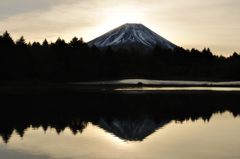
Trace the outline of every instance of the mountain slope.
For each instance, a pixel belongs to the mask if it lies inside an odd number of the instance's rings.
[[[164,38],[160,36],[143,25],[141,24],[125,24],[113,30],[112,30],[101,36],[93,40],[88,43],[89,46],[95,46],[101,49],[110,47],[114,49],[125,49],[129,50],[133,49],[142,50],[150,50],[156,47],[157,46],[161,47],[165,49],[170,49],[172,50],[177,47],[177,46]]]

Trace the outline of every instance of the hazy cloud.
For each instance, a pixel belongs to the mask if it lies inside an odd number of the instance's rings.
[[[230,54],[234,51],[240,51],[239,43],[240,39],[240,9],[240,0],[213,0],[209,1],[189,0],[159,0],[100,0],[43,0],[39,1],[33,0],[2,0],[0,3],[0,33],[8,29],[13,35],[16,38],[23,34],[27,39],[34,40],[41,40],[46,37],[51,40],[53,40],[60,36],[68,40],[74,36],[82,36],[84,39],[89,40],[120,24],[127,22],[141,22],[155,31],[178,45],[185,47],[197,47],[195,48],[211,47],[217,53]]]

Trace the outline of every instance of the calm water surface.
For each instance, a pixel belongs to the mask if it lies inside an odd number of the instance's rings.
[[[59,134],[53,129],[49,128],[45,131],[41,128],[28,128],[22,138],[15,132],[12,135],[7,144],[1,141],[0,146],[0,158],[3,159],[75,159],[83,158],[90,159],[131,159],[135,158],[146,159],[194,159],[240,159],[240,117],[235,117],[229,112],[225,112],[221,114],[219,113],[214,114],[209,121],[199,119],[194,121],[190,120],[187,120],[183,122],[169,121],[165,121],[161,123],[163,125],[153,125],[156,123],[150,119],[146,118],[140,121],[141,123],[113,120],[112,123],[107,125],[103,119],[98,125],[89,123],[82,133],[78,132],[75,136],[70,129],[66,128]],[[161,127],[147,136],[141,141],[130,141],[124,140],[117,136],[116,135],[118,131],[122,131],[122,133],[128,133],[124,127],[125,126],[134,125],[133,127],[139,124],[142,126],[136,134],[139,135],[151,127]]]
[[[153,90],[143,87],[136,88],[141,90],[135,90],[127,87],[114,91],[86,91],[79,88],[72,90],[41,92],[35,91],[19,93],[0,94],[0,107],[1,111],[0,120],[0,159],[116,159],[240,159],[240,92],[237,88],[219,87],[212,88],[204,87],[186,87],[176,88],[170,87],[158,88],[152,87]],[[201,91],[205,89],[210,89],[206,91]]]

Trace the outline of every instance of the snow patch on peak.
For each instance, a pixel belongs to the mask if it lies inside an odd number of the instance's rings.
[[[88,45],[90,46],[94,46],[94,45],[99,48],[108,48],[106,47],[119,48],[128,49],[128,48],[133,46],[136,48],[144,49],[143,48],[150,50],[149,49],[154,49],[157,45],[165,49],[172,49],[172,50],[177,47],[177,46],[172,43],[164,38],[160,36],[142,24],[132,23],[127,23],[125,24],[120,26],[89,42]]]

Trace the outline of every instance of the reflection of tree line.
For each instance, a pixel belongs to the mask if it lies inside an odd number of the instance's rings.
[[[219,93],[178,93],[141,94],[95,93],[78,93],[80,94],[44,95],[32,95],[12,96],[2,95],[0,102],[2,109],[0,119],[0,134],[5,142],[8,142],[13,132],[16,131],[22,138],[27,128],[31,127],[36,128],[42,127],[45,131],[49,128],[54,128],[57,133],[61,133],[67,127],[71,129],[74,135],[75,134],[83,132],[89,122],[90,122],[112,133],[125,140],[143,140],[145,137],[164,125],[173,120],[181,122],[188,120],[194,121],[200,118],[206,121],[209,121],[214,113],[228,111],[232,112],[234,116],[240,115],[240,103],[239,98],[240,94],[234,93],[223,94]],[[111,125],[113,121],[121,123],[126,131],[120,132]],[[140,127],[143,121],[152,124],[152,127],[145,126],[143,131],[136,126]],[[135,133],[131,132],[132,128],[141,132]]]
[[[166,79],[183,79],[232,80],[240,80],[240,55],[236,52],[229,58],[214,56],[209,49],[204,49],[202,52],[195,49],[187,50],[180,48],[175,49],[174,51],[161,49],[160,47],[156,47],[150,54],[145,55],[139,54],[134,51],[129,52],[125,50],[114,51],[110,48],[103,52],[95,47],[90,48],[82,39],[74,38],[68,43],[59,38],[56,42],[50,43],[46,40],[41,44],[37,42],[27,44],[23,37],[14,42],[9,34],[6,31],[0,38],[0,73],[1,75],[0,80],[15,81],[23,80],[32,81],[71,81],[94,80],[106,79],[129,78],[143,78]]]

